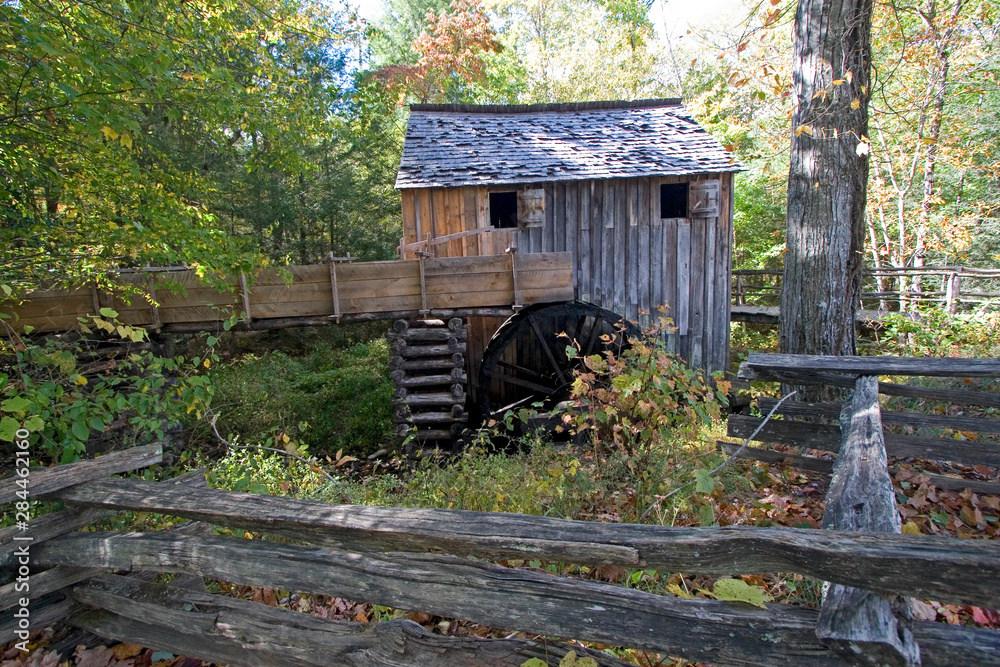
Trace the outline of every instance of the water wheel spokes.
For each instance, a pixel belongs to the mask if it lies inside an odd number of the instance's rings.
[[[569,397],[575,371],[582,366],[581,357],[611,349],[618,350],[624,343],[623,333],[635,333],[635,326],[624,323],[619,315],[588,303],[572,302],[535,306],[523,310],[512,317],[500,327],[487,346],[480,371],[481,410],[484,418],[495,417],[514,407],[537,403],[550,407]],[[570,344],[577,350],[577,355],[566,354]]]

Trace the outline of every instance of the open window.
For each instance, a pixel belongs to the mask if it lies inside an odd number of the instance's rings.
[[[544,189],[536,188],[506,191],[493,191],[489,193],[489,217],[491,226],[498,229],[504,229],[540,226],[544,224],[545,214],[545,196]]]
[[[679,183],[664,183],[660,185],[660,216],[663,219],[674,218],[684,218],[688,217],[688,193],[689,185],[686,181]]]
[[[518,194],[515,190],[508,192],[489,192],[489,207],[490,223],[492,227],[500,229],[514,228],[518,227]]]

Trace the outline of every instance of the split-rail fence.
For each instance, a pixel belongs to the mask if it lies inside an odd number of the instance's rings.
[[[917,268],[903,268],[883,267],[865,270],[860,303],[862,311],[858,317],[867,320],[876,320],[880,313],[895,310],[909,310],[913,306],[934,305],[952,314],[973,307],[996,306],[1000,301],[1000,269],[989,269],[955,266],[928,266]],[[777,322],[783,274],[781,270],[762,269],[758,270],[733,270],[732,275],[732,320],[772,324]]]
[[[885,452],[911,457],[938,453],[935,449],[895,451],[881,429],[877,373],[932,374],[941,367],[928,360],[797,358],[754,354],[748,364],[757,376],[853,386],[853,396],[839,414],[842,430],[822,530],[733,526],[692,528],[586,522],[514,514],[344,505],[208,489],[197,475],[159,482],[107,477],[159,461],[157,445],[108,454],[91,461],[31,471],[31,497],[62,502],[69,508],[33,519],[23,533],[16,526],[0,530],[0,562],[13,566],[28,536],[31,628],[59,621],[103,637],[231,665],[311,667],[333,665],[521,665],[532,657],[554,666],[570,650],[591,656],[602,666],[625,664],[607,654],[543,637],[560,637],[653,651],[719,665],[1000,665],[1000,632],[910,620],[907,597],[1000,608],[1000,543],[901,533]],[[615,566],[720,576],[770,572],[794,573],[830,583],[820,610],[776,604],[762,608],[717,600],[676,598],[524,568],[503,567],[489,562],[500,558]],[[406,619],[377,623],[334,621],[205,592],[202,577],[238,584],[317,593],[484,624],[540,638],[475,639],[433,635]],[[79,530],[125,510],[151,512],[189,520],[178,530],[140,533]],[[13,581],[0,589],[0,640],[16,637],[20,598]],[[964,374],[1000,376],[1000,361],[972,360],[949,363]],[[277,540],[249,539],[207,533],[207,524],[259,532]],[[0,503],[13,501],[15,485],[0,484]],[[156,573],[178,573],[171,586],[151,582]],[[944,392],[939,400],[960,400]]]

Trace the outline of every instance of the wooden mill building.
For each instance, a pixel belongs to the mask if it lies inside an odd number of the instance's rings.
[[[729,348],[733,175],[742,168],[722,146],[692,119],[677,99],[512,106],[412,105],[396,187],[401,190],[403,217],[402,257],[500,255],[515,247],[517,253],[568,252],[572,257],[575,298],[642,323],[665,305],[677,331],[668,336],[668,346],[695,367],[711,372],[727,368]],[[497,328],[502,320],[473,318],[469,339],[470,362]]]

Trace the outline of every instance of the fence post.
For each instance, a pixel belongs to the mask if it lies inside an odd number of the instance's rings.
[[[956,271],[951,273],[947,276],[946,295],[946,306],[947,312],[953,314],[957,312],[960,298],[961,282],[961,266]]]
[[[835,462],[822,524],[825,529],[899,533],[901,528],[895,494],[887,469],[887,461],[879,407],[878,376],[862,375],[856,380],[853,395],[844,405],[840,417],[842,435],[841,447]],[[920,665],[920,653],[912,635],[908,601],[900,597],[886,598],[867,590],[829,583],[824,586],[823,599],[817,625],[817,636],[843,656],[850,665],[889,664],[904,667]]]

